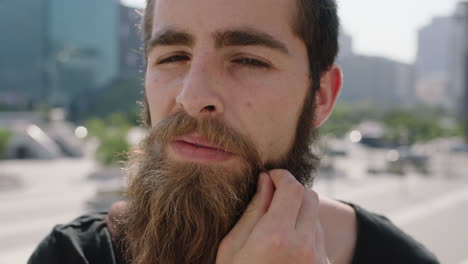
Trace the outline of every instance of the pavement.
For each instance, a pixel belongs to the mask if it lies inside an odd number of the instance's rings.
[[[82,159],[60,159],[45,161],[0,161],[0,174],[16,178],[21,187],[9,188],[0,188],[0,200],[2,204],[0,208],[0,264],[18,264],[25,263],[36,246],[52,229],[56,224],[69,222],[86,211],[84,201],[94,194],[96,187],[94,183],[86,180],[87,175],[95,169],[96,165],[93,161]]]
[[[361,179],[341,179],[333,181],[319,181],[314,188],[319,194],[357,204],[369,210],[386,216],[400,228],[420,242],[436,255],[443,264],[467,264],[468,258],[468,212],[468,179],[460,179],[428,178],[417,175],[410,175],[404,179],[390,176],[384,176]]]
[[[462,171],[468,172],[467,159],[461,159],[460,164],[452,164],[459,167],[455,178],[448,175],[438,174],[427,177],[413,172],[402,178],[392,175],[361,176],[355,177],[349,175],[334,179],[318,178],[314,187],[319,194],[358,204],[369,210],[386,215],[396,224],[435,253],[443,264],[468,264],[468,197],[468,176],[464,177]],[[99,168],[95,162],[85,159],[61,159],[48,161],[0,161],[0,175],[8,175],[8,179],[3,185],[0,179],[0,200],[3,204],[0,208],[0,264],[14,264],[25,263],[36,246],[51,230],[55,224],[69,222],[87,210],[85,201],[93,197],[98,187],[97,181],[89,180],[88,175]],[[14,185],[10,179],[15,178]]]

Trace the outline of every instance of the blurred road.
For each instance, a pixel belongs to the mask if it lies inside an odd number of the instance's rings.
[[[0,188],[0,200],[2,205],[0,209],[0,264],[18,264],[25,263],[36,246],[51,230],[55,224],[68,222],[85,212],[84,201],[93,195],[95,191],[94,183],[85,180],[88,174],[93,171],[96,166],[93,161],[81,159],[60,159],[47,161],[8,161],[0,162],[0,175],[7,175],[21,180],[16,184],[7,188]]]
[[[320,194],[356,203],[370,210],[384,214],[404,230],[420,241],[438,256],[443,264],[468,264],[468,196],[468,177],[449,178],[440,176],[425,177],[410,173],[407,177],[400,177],[385,175],[354,178],[347,177],[334,180],[319,179],[314,187]],[[20,179],[19,183],[6,182],[10,187],[0,182],[0,200],[3,204],[0,208],[0,264],[10,264],[25,263],[31,253],[37,244],[51,229],[55,224],[68,222],[86,211],[83,202],[93,196],[96,190],[96,183],[86,179],[88,174],[95,170],[97,164],[88,160],[73,160],[61,159],[52,161],[8,161],[0,162],[0,174]],[[458,165],[467,167],[465,163]]]
[[[468,178],[449,179],[437,178],[426,178],[416,175],[409,175],[408,177],[402,178],[382,176],[360,179],[343,179],[332,181],[319,181],[314,189],[323,195],[358,204],[369,210],[385,215],[398,226],[422,243],[434,253],[443,264],[468,264]]]

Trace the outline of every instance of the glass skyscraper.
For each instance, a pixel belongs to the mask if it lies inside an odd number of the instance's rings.
[[[25,105],[32,101],[38,101],[45,98],[46,90],[46,81],[44,73],[45,69],[45,62],[47,55],[47,40],[46,35],[47,27],[46,23],[47,17],[46,0],[16,1],[18,0],[6,0],[0,2],[0,104]]]
[[[88,91],[92,91],[104,86],[116,78],[119,73],[119,37],[118,33],[119,21],[119,8],[120,4],[118,0],[28,0],[22,1],[12,0],[0,1],[0,32],[2,40],[0,44],[0,98],[14,104],[13,100],[26,101],[42,101],[53,105],[66,106],[76,95]]]
[[[83,91],[98,89],[117,77],[119,68],[118,51],[118,38],[119,4],[118,0],[49,0],[50,16],[48,24],[49,31],[48,36],[53,60],[51,63],[54,68],[54,73],[51,79],[52,91],[51,100],[61,103],[68,103],[70,96]]]

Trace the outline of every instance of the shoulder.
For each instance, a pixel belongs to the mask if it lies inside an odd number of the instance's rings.
[[[320,199],[320,220],[325,231],[325,235],[327,252],[333,263],[357,263],[361,264],[368,263],[401,263],[424,264],[435,264],[439,263],[433,254],[428,251],[424,246],[405,233],[384,216],[370,212],[359,206],[349,203],[341,202],[322,197]]]
[[[102,213],[89,214],[83,215],[66,224],[59,224],[54,227],[52,232],[53,234],[62,235],[67,237],[74,238],[77,236],[81,236],[92,233],[98,233],[103,231],[106,227],[106,222],[107,212],[100,212]]]
[[[325,232],[325,240],[327,253],[332,263],[336,263],[340,264],[351,263],[355,246],[357,239],[357,217],[354,209],[349,205],[321,196],[320,199],[319,215],[321,224]]]
[[[356,213],[357,227],[357,238],[352,263],[403,263],[426,264],[435,264],[439,263],[435,256],[429,251],[425,247],[392,223],[389,219],[384,216],[370,212],[359,206],[351,204],[347,204],[353,208]]]
[[[102,213],[84,215],[66,224],[55,226],[51,232],[38,246],[28,262],[28,264],[43,263],[115,263],[112,241],[108,231],[106,221],[107,213]]]

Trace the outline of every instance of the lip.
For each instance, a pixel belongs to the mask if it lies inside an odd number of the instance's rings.
[[[231,158],[234,154],[227,151],[212,143],[200,136],[196,134],[192,134],[180,137],[171,142],[171,146],[174,151],[178,157],[184,160],[194,162],[216,162],[225,161]]]
[[[177,138],[176,141],[183,141],[194,145],[198,145],[204,147],[216,149],[227,152],[219,146],[218,146],[214,144],[202,137],[195,133],[193,133],[188,135]]]

